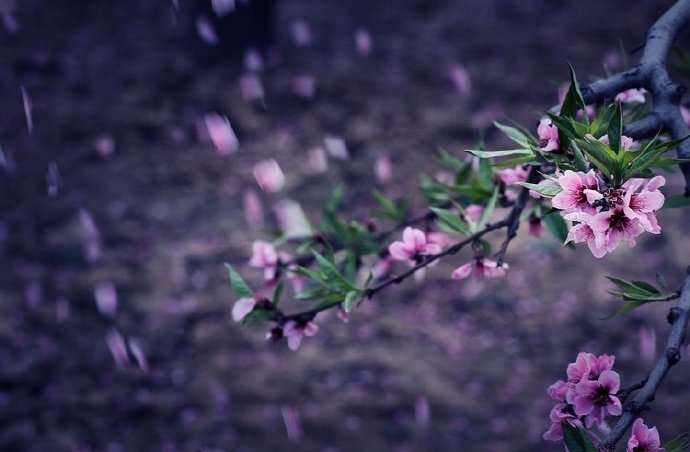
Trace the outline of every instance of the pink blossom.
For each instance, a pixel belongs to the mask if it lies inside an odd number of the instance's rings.
[[[441,232],[431,232],[427,234],[427,241],[432,244],[436,244],[442,248],[446,248],[451,242],[451,238],[448,234]]]
[[[656,427],[649,428],[644,422],[642,418],[637,418],[633,424],[632,430],[632,434],[628,441],[626,452],[663,452],[664,450],[661,445],[660,436]]]
[[[366,57],[371,53],[372,43],[371,36],[367,30],[363,29],[358,29],[355,34],[355,41],[357,52],[361,56]]]
[[[274,279],[279,259],[275,248],[272,244],[259,240],[254,242],[252,247],[253,251],[249,263],[250,266],[257,268],[264,268],[264,279],[269,281]]]
[[[116,314],[118,305],[118,299],[115,285],[109,281],[98,283],[94,290],[94,296],[98,310],[102,314],[108,317],[112,317]]]
[[[590,213],[596,212],[592,205],[596,200],[600,199],[604,196],[598,192],[598,181],[594,169],[586,173],[567,170],[558,177],[558,183],[563,190],[551,199],[553,208],[564,210],[568,212],[578,210],[584,211]]]
[[[527,180],[529,172],[525,167],[519,165],[513,168],[506,168],[498,171],[497,173],[501,181],[507,186],[516,185]]]
[[[469,204],[464,210],[465,217],[467,221],[474,222],[478,221],[481,217],[484,210],[483,206],[476,204]]]
[[[575,385],[575,395],[573,401],[576,416],[587,416],[587,422],[588,426],[602,423],[606,415],[619,416],[622,412],[621,402],[616,395],[620,387],[620,377],[616,372],[609,370],[604,370],[596,380],[583,380]]]
[[[531,217],[529,220],[529,227],[528,231],[531,236],[538,238],[542,238],[545,228],[541,219],[537,217]]]
[[[349,159],[349,152],[347,148],[345,140],[340,137],[331,135],[326,135],[324,138],[324,146],[329,155],[333,157],[338,159],[345,160]]]
[[[508,265],[504,263],[499,266],[497,262],[486,258],[478,258],[457,268],[452,272],[451,277],[458,280],[466,278],[473,274],[478,277],[493,278],[505,276]]]
[[[621,137],[621,145],[622,149],[627,150],[629,150],[636,144],[633,138],[623,135]],[[609,139],[608,135],[603,135],[599,140],[602,144],[610,145]]]
[[[464,97],[470,96],[472,89],[470,75],[466,68],[459,64],[455,63],[450,66],[449,71],[449,75],[452,82],[458,94]]]
[[[646,100],[645,97],[646,90],[643,88],[638,89],[634,88],[631,88],[616,95],[615,101],[623,103],[645,103]]]
[[[312,321],[298,323],[298,322],[291,320],[284,325],[284,335],[288,341],[288,347],[293,351],[298,350],[304,337],[313,337],[318,331],[318,326]]]
[[[543,439],[545,440],[557,442],[563,440],[563,423],[566,423],[574,427],[582,427],[582,423],[574,413],[572,405],[564,403],[557,403],[552,409],[549,416],[551,423],[549,430],[543,434]]]
[[[637,237],[644,232],[644,228],[638,220],[629,218],[625,213],[623,208],[619,206],[612,209],[601,212],[593,216],[590,225],[594,231],[596,236],[597,246],[605,248],[607,252],[614,251],[623,240],[631,247],[635,246]]]
[[[255,298],[245,297],[236,301],[232,309],[232,317],[235,322],[241,322],[246,316],[252,312],[255,307],[257,302]]]
[[[558,129],[549,118],[541,118],[537,131],[538,137],[540,141],[540,151],[547,152],[558,150],[560,146]]]
[[[262,71],[264,67],[264,63],[263,58],[259,51],[254,48],[250,48],[245,51],[244,60],[244,64],[245,68],[249,71],[258,72]]]
[[[563,380],[559,380],[550,386],[547,390],[548,395],[554,400],[558,402],[565,402],[567,393],[571,390],[571,384]]]
[[[299,203],[290,199],[283,199],[274,205],[274,211],[279,227],[286,238],[304,237],[312,234],[312,229],[303,209]]]
[[[239,141],[227,118],[216,113],[209,113],[204,116],[204,123],[206,127],[208,135],[212,142],[218,154],[222,156],[227,156],[237,151],[239,147]]]
[[[623,210],[626,217],[632,220],[637,220],[645,231],[656,234],[660,234],[661,230],[654,212],[660,209],[664,203],[665,197],[659,190],[665,183],[665,178],[658,175],[648,180],[637,178],[630,179],[624,183],[622,188],[626,190],[623,199]]]
[[[283,189],[285,182],[285,177],[281,169],[276,160],[272,159],[268,159],[256,163],[253,169],[254,176],[257,183],[263,191],[271,193],[277,192]]]
[[[375,172],[376,178],[379,183],[384,184],[388,183],[392,178],[393,172],[392,165],[391,161],[389,157],[385,155],[380,155],[377,159],[375,163]]]
[[[389,255],[378,260],[374,265],[372,269],[372,274],[375,279],[380,279],[384,277],[389,274],[392,268],[394,259],[392,259]]]
[[[425,233],[421,230],[410,227],[406,227],[402,236],[402,241],[395,241],[389,247],[390,256],[395,260],[412,262],[421,256],[437,254],[441,252],[442,248],[439,244],[431,242]]]
[[[97,137],[94,141],[94,147],[97,153],[104,159],[110,157],[115,151],[115,142],[112,136],[108,134],[104,134]]]

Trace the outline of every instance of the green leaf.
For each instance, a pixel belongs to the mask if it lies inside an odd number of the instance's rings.
[[[253,298],[254,296],[253,292],[241,276],[230,264],[226,263],[225,265],[228,270],[229,277],[231,286],[235,294],[239,298]]]
[[[503,157],[511,155],[525,155],[534,156],[533,150],[528,149],[515,149],[511,150],[490,151],[476,150],[467,150],[465,151],[476,156],[480,158],[486,158]]]
[[[610,147],[615,153],[620,154],[622,150],[621,147],[621,139],[623,128],[623,122],[621,106],[619,102],[615,102],[615,108],[613,114],[609,123],[608,131],[608,135],[609,143]]]
[[[496,187],[492,195],[484,209],[476,225],[475,230],[479,230],[483,229],[493,213],[495,208],[498,196],[498,187]]]
[[[332,262],[316,251],[312,249],[312,253],[317,261],[322,272],[325,277],[323,282],[335,284],[339,289],[352,290],[357,290],[357,288],[342,275],[333,262]]]
[[[687,433],[683,433],[664,444],[664,450],[667,452],[684,452],[690,450],[690,440]]]
[[[354,290],[347,293],[343,302],[343,308],[346,312],[350,312],[355,307],[357,303],[361,298],[361,291]]]
[[[562,424],[565,447],[566,446],[569,452],[597,452],[597,450],[590,440],[585,430],[573,427],[567,423],[562,423]]]
[[[560,243],[565,243],[568,233],[568,224],[558,212],[554,212],[544,216],[542,219],[546,226],[549,230]]]
[[[529,189],[537,192],[546,197],[551,197],[555,196],[562,191],[560,186],[534,184],[532,183],[522,182],[518,184]]]
[[[284,287],[284,281],[282,278],[278,283],[272,297],[272,305],[277,306],[280,302]]]
[[[405,214],[404,210],[396,205],[395,201],[385,195],[377,190],[374,190],[372,193],[380,208],[378,211],[383,217],[390,219],[397,222],[402,220]]]
[[[666,202],[662,207],[668,209],[673,208],[677,208],[690,206],[690,197],[683,195],[674,195],[666,198]]]
[[[453,212],[449,210],[438,208],[432,208],[431,209],[438,218],[438,220],[441,226],[444,226],[452,232],[463,234],[469,233],[469,229],[468,225],[464,222]]]
[[[604,108],[600,108],[598,113],[594,120],[590,123],[590,133],[594,136],[598,138],[606,134],[612,117],[616,110],[616,104],[612,104]]]
[[[440,149],[439,163],[445,167],[456,172],[464,171],[467,166],[469,166],[467,163],[456,157],[444,149]]]
[[[571,83],[563,103],[561,107],[560,114],[563,117],[576,118],[578,110],[585,110],[585,104],[579,85],[573,66],[569,64]]]
[[[499,122],[495,121],[494,124],[497,128],[501,130],[504,134],[508,138],[522,147],[529,149],[533,145],[537,145],[536,140],[517,128],[505,125]]]

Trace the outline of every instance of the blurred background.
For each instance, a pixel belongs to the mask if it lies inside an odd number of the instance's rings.
[[[245,329],[229,321],[233,298],[222,262],[232,262],[253,285],[261,285],[261,272],[247,267],[253,239],[275,237],[275,207],[294,201],[315,224],[332,188],[343,182],[346,215],[363,221],[373,207],[372,187],[396,198],[410,195],[417,212],[423,207],[417,188],[418,173],[436,174],[439,147],[459,156],[482,139],[495,148],[506,144],[490,126],[492,120],[508,118],[535,126],[540,112],[558,102],[557,87],[567,78],[569,61],[585,82],[637,60],[647,28],[672,1],[424,0],[371,1],[249,0],[0,1],[0,451],[148,451],[559,451],[562,446],[542,441],[552,403],[544,392],[581,350],[615,354],[624,387],[640,380],[664,345],[666,308],[646,307],[628,317],[600,320],[620,307],[604,275],[648,279],[662,271],[672,287],[680,286],[690,249],[681,227],[690,218],[677,210],[661,211],[662,236],[646,235],[636,246],[595,261],[584,247],[565,249],[553,238],[533,239],[523,230],[509,251],[510,275],[496,282],[450,280],[450,270],[470,257],[462,254],[430,270],[422,284],[409,281],[364,304],[346,325],[330,313],[319,317],[320,332],[296,353],[264,341],[265,329]],[[669,376],[647,418],[668,439],[690,428],[681,412],[690,402],[688,365],[683,361]],[[251,174],[255,162],[273,158],[287,177],[282,192],[263,194]],[[389,160],[393,177],[376,177],[376,161]],[[665,192],[681,193],[681,181],[674,175]],[[219,123],[223,142],[213,142],[213,125]]]

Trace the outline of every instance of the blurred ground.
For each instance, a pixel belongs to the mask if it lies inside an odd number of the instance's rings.
[[[212,65],[194,59],[180,16],[169,2],[97,1],[84,6],[65,0],[45,3],[25,0],[18,7],[18,34],[0,34],[0,143],[5,161],[0,173],[0,449],[11,451],[452,451],[558,451],[559,446],[541,441],[550,405],[544,389],[563,374],[578,350],[615,353],[626,386],[644,376],[650,353],[640,353],[640,335],[657,334],[659,352],[665,339],[664,308],[649,308],[624,319],[598,320],[615,309],[604,274],[641,278],[662,270],[673,285],[679,284],[690,250],[680,228],[688,218],[673,210],[660,214],[664,233],[596,262],[585,249],[563,250],[558,243],[522,237],[510,251],[510,278],[497,283],[455,282],[448,278],[453,262],[433,268],[422,286],[409,282],[366,304],[346,326],[334,318],[320,318],[321,332],[296,354],[264,343],[262,330],[243,330],[228,321],[232,298],[221,262],[230,261],[257,283],[260,274],[245,267],[252,239],[269,235],[247,227],[241,210],[244,190],[255,187],[250,167],[261,158],[276,157],[288,177],[284,193],[262,199],[267,208],[282,198],[297,199],[314,220],[335,184],[347,183],[346,204],[353,217],[363,218],[371,205],[373,162],[381,152],[391,156],[395,171],[393,184],[381,188],[394,197],[411,193],[419,171],[435,172],[433,157],[440,146],[457,153],[477,142],[478,111],[535,124],[538,112],[556,102],[556,89],[571,62],[583,79],[602,74],[602,58],[619,48],[632,49],[643,43],[645,29],[670,2],[497,0],[401,0],[396,2],[287,0],[280,3],[276,22],[281,62],[260,74],[266,90],[265,108],[243,102],[239,92],[240,65],[227,61]],[[685,386],[690,370],[684,361],[671,373],[648,417],[668,439],[690,427],[678,413],[690,402]],[[196,123],[209,110],[227,114],[240,140],[240,151],[224,159],[197,138]],[[147,356],[150,372],[116,368],[104,338],[114,328],[136,341]],[[306,165],[308,149],[320,144],[327,133],[345,138],[352,160],[331,160],[328,173],[313,176]],[[80,209],[90,212],[99,230],[104,256],[90,265],[84,258]],[[113,321],[100,315],[94,302],[94,287],[107,280],[116,286],[120,306]],[[448,78],[448,65],[458,62],[468,69],[473,84],[470,98],[458,96]],[[291,77],[307,73],[317,77],[316,97],[297,100],[290,92]],[[296,19],[312,24],[314,44],[300,49],[291,44],[290,29]],[[367,27],[374,40],[370,57],[356,55],[353,36],[358,27]],[[24,86],[33,106],[34,133],[28,134],[19,86]],[[115,153],[100,158],[93,143],[105,134],[115,141]],[[45,186],[49,165],[59,169],[59,194],[49,197]],[[285,422],[297,431],[287,440]],[[500,144],[489,131],[488,143]]]

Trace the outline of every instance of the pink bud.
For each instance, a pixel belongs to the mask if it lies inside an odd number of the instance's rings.
[[[237,151],[239,147],[239,141],[227,118],[216,113],[210,113],[204,116],[204,120],[209,138],[210,138],[217,152],[221,156],[227,156]]]
[[[392,178],[393,173],[392,164],[390,159],[387,155],[382,155],[377,158],[375,165],[375,172],[376,178],[379,183],[384,184],[388,183]]]
[[[258,162],[254,167],[253,172],[256,181],[263,191],[273,193],[280,191],[283,189],[285,182],[285,177],[280,167],[275,159],[269,159]]]

